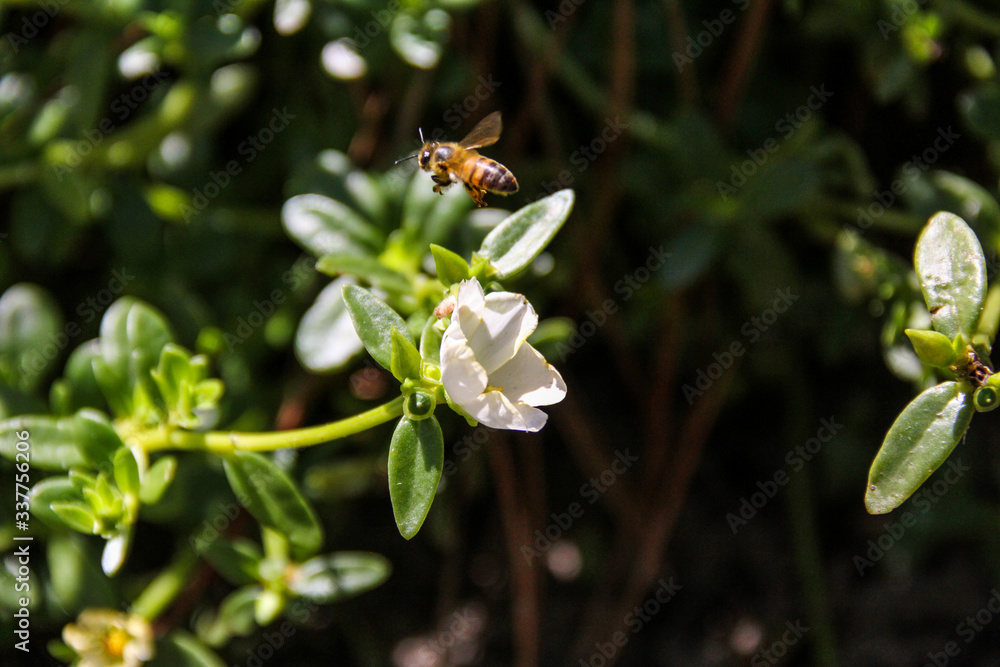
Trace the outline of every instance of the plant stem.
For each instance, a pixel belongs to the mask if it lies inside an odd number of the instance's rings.
[[[166,609],[189,582],[191,572],[197,560],[196,554],[190,549],[183,549],[170,565],[155,578],[149,584],[132,605],[131,612],[152,621]]]
[[[235,451],[271,451],[286,448],[298,448],[316,445],[346,437],[366,430],[403,415],[403,396],[385,404],[351,417],[317,426],[284,431],[251,433],[213,431],[204,433],[181,430],[149,431],[136,436],[139,445],[148,452],[171,449],[180,450],[205,450],[220,454],[226,454]]]

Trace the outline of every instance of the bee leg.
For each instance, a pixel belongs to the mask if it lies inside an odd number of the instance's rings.
[[[443,190],[451,185],[451,181],[445,176],[443,177],[438,174],[432,174],[432,180],[437,184],[432,187],[434,192],[442,195],[444,194]]]
[[[477,188],[466,183],[465,186],[471,197],[478,207],[485,207],[486,205],[483,199],[483,195],[486,193],[486,189]]]

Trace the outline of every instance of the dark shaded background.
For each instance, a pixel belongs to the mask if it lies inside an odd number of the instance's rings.
[[[0,64],[31,84],[19,94],[0,98],[0,288],[28,280],[49,289],[68,318],[122,266],[137,276],[125,289],[165,312],[182,343],[193,348],[206,327],[228,332],[303,254],[281,230],[280,205],[317,175],[308,168],[324,148],[344,151],[358,167],[377,175],[417,147],[417,126],[456,140],[489,111],[502,110],[506,128],[498,145],[483,152],[513,169],[522,190],[509,199],[486,198],[512,211],[565,185],[577,191],[575,211],[551,249],[555,268],[546,275],[528,272],[507,286],[528,296],[542,315],[571,318],[581,336],[543,348],[570,388],[538,436],[489,431],[485,439],[456,418],[444,418],[446,454],[455,464],[419,537],[407,543],[396,532],[386,491],[384,452],[391,426],[356,439],[347,453],[322,446],[300,453],[296,470],[324,521],[330,548],[382,552],[395,569],[387,584],[356,599],[317,610],[268,663],[288,665],[606,665],[923,665],[953,640],[961,653],[937,664],[1000,665],[998,621],[969,636],[959,625],[986,605],[999,588],[996,496],[1000,470],[991,415],[979,416],[951,458],[969,468],[958,481],[883,518],[866,515],[863,498],[868,468],[888,427],[927,377],[901,371],[908,348],[900,333],[920,301],[909,271],[914,239],[929,215],[943,208],[964,216],[995,258],[1000,210],[993,198],[1000,155],[1000,95],[995,68],[1000,19],[991,3],[710,2],[599,0],[369,3],[364,0],[315,2],[308,22],[292,35],[277,34],[272,3],[239,2],[227,7],[260,33],[256,48],[228,41],[211,2],[66,3],[25,45],[10,41],[40,9],[32,2],[3,3]],[[227,383],[227,414],[243,424],[285,428],[332,420],[368,405],[347,390],[361,379],[361,361],[334,375],[308,374],[291,353],[295,325],[327,278],[313,275],[255,336],[213,360]],[[142,127],[166,92],[158,86],[113,132],[134,131],[143,152],[126,164],[94,163],[63,183],[43,163],[57,139],[85,137],[135,85],[115,65],[120,53],[149,37],[155,15],[177,17],[188,51],[160,55],[171,86],[191,84],[197,110],[178,124],[193,137],[189,159],[166,169],[155,151],[173,127]],[[116,594],[126,602],[209,508],[232,497],[209,462],[189,455],[171,492],[186,512],[145,515]],[[276,107],[297,118],[194,217],[156,209],[149,188],[168,184],[189,197],[239,153],[239,143],[265,125]],[[159,624],[189,628],[232,589],[206,566]],[[387,16],[391,20],[357,50],[367,63],[366,76],[343,82],[322,69],[321,49]],[[440,45],[439,63],[415,68],[395,35],[401,15],[423,21],[450,18],[447,32],[416,31]],[[37,129],[46,104],[70,82],[82,95],[51,136]],[[35,664],[46,664],[40,646],[80,609],[47,608],[34,616]],[[788,479],[735,534],[727,518],[781,470]],[[587,485],[625,451],[639,458],[591,505]],[[685,393],[738,340],[746,351],[692,402]],[[268,628],[218,649],[228,665],[244,665],[267,639]],[[785,456],[816,436],[825,418],[842,428],[797,470]],[[924,170],[903,170],[946,127],[961,135]],[[662,579],[682,587],[636,628],[632,610],[654,596]],[[822,86],[833,95],[792,132],[782,122]],[[896,180],[906,190],[867,228],[858,219]],[[620,286],[627,276],[638,280],[653,247],[671,255],[637,290]],[[523,549],[548,527],[558,540],[529,564]],[[239,76],[227,94],[212,93],[212,78],[224,66]],[[860,574],[857,560],[888,534],[890,548]],[[797,299],[762,330],[779,289]],[[4,664],[20,664],[4,614]],[[798,621],[809,630],[784,651],[782,634]],[[675,57],[700,35],[706,44],[679,68]],[[725,197],[718,191],[736,169],[747,181]],[[574,502],[584,510],[567,528],[552,529]],[[81,342],[97,334],[97,320],[83,324]],[[895,538],[906,511],[916,522]],[[83,551],[98,554],[100,545],[80,538]]]

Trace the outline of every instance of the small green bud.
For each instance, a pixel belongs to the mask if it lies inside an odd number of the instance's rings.
[[[408,396],[404,404],[404,411],[407,417],[413,420],[418,420],[425,419],[431,416],[436,406],[436,402],[433,396],[421,390],[417,390]]]
[[[944,368],[952,364],[956,356],[956,351],[951,340],[943,334],[935,331],[927,330],[906,329],[905,332],[912,344],[916,353],[923,363],[933,367]]]
[[[988,412],[1000,407],[1000,391],[994,386],[987,384],[975,390],[973,397],[973,402],[975,410],[979,412]]]

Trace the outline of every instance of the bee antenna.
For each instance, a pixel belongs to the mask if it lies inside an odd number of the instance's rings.
[[[420,140],[422,143],[426,143],[423,137],[422,130],[423,129],[418,127],[418,132],[420,139]]]
[[[415,155],[408,156],[395,161],[394,164],[399,164],[399,163],[407,160],[412,159],[417,157],[417,154],[413,154]]]

